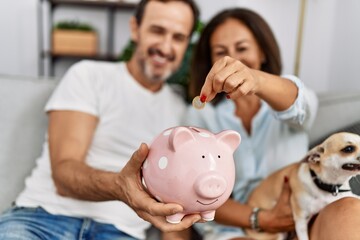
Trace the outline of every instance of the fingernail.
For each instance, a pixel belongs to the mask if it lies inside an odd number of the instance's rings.
[[[230,99],[230,95],[227,94],[226,97],[228,99]]]
[[[288,176],[284,176],[284,181],[286,184],[289,180]]]
[[[201,95],[200,100],[203,104],[205,102],[207,97],[205,95]]]

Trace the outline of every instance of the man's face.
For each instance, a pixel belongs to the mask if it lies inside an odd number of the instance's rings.
[[[142,73],[150,82],[157,83],[162,82],[178,69],[180,65],[187,47],[193,22],[193,17],[191,9],[188,4],[178,1],[163,2],[155,1],[150,1],[146,6],[141,24],[132,28],[132,38],[137,43],[137,47],[134,56],[139,64]]]

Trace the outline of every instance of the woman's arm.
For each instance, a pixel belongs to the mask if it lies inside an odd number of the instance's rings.
[[[235,99],[242,96],[255,94],[269,104],[275,111],[282,111],[290,107],[294,102],[298,93],[298,88],[293,82],[287,79],[257,70],[251,69],[238,60],[227,56],[215,62],[207,76],[201,91],[201,96],[205,96],[207,101],[211,101],[217,93],[226,92],[228,98]]]
[[[294,228],[294,223],[290,203],[290,197],[291,191],[288,183],[286,182],[283,186],[282,192],[278,201],[274,208],[269,210],[261,210],[258,215],[259,228],[267,232],[283,232],[295,229]],[[226,225],[234,226],[242,228],[250,228],[250,216],[253,208],[248,205],[240,203],[232,199],[228,199],[221,207],[216,210],[215,220],[220,223]]]

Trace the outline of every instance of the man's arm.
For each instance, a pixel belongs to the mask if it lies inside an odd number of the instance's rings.
[[[84,200],[99,201],[114,200],[118,191],[114,191],[114,182],[117,174],[94,169],[84,163],[95,130],[98,122],[97,117],[84,113],[72,111],[53,111],[49,113],[49,143],[52,174],[57,191],[61,195]]]
[[[78,199],[93,201],[100,201],[117,200],[125,202],[128,205],[142,218],[150,222],[163,231],[178,231],[187,228],[200,219],[200,215],[190,215],[186,217],[178,224],[173,224],[167,223],[164,217],[182,211],[182,206],[175,204],[167,204],[159,203],[150,196],[142,187],[140,176],[141,166],[147,155],[149,150],[146,144],[142,144],[139,149],[135,152],[126,165],[119,173],[95,169],[87,165],[85,161],[99,118],[89,114],[75,111],[51,111],[49,114],[49,143],[52,173],[55,185],[59,194]]]

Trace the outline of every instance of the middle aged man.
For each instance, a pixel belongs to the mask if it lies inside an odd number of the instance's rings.
[[[164,216],[173,214],[182,210],[180,205],[158,203],[146,193],[142,187],[140,173],[141,166],[148,152],[148,146],[140,142],[150,142],[152,138],[166,128],[178,125],[185,109],[185,103],[164,81],[177,70],[183,58],[198,16],[197,8],[192,0],[171,0],[165,1],[155,0],[142,1],[139,5],[135,14],[130,23],[131,29],[131,38],[138,45],[129,63],[118,63],[83,61],[71,67],[46,105],[45,109],[49,117],[48,139],[45,143],[43,153],[37,162],[36,167],[26,182],[26,187],[16,200],[15,205],[0,217],[0,239],[144,239],[146,230],[151,223],[165,232],[182,230],[189,227],[201,218],[197,214],[186,216],[180,224],[167,223]]]

